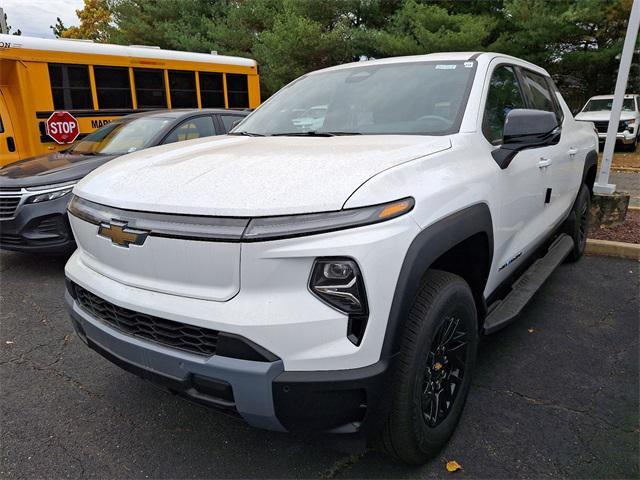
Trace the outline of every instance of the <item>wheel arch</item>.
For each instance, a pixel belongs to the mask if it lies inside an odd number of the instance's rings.
[[[382,348],[381,357],[386,358],[394,355],[400,349],[401,332],[424,276],[429,268],[437,268],[462,276],[471,286],[480,316],[484,314],[485,305],[483,294],[493,257],[493,227],[491,213],[487,204],[479,203],[457,212],[422,230],[415,238],[408,249],[397,281]]]
[[[597,171],[597,153],[595,150],[591,150],[586,154],[583,170],[582,179],[582,183],[586,184],[592,196],[593,196],[593,188],[595,183]]]

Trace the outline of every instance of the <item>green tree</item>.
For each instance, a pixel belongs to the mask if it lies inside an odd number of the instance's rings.
[[[63,34],[67,29],[59,16],[56,19],[56,24],[49,27],[52,31],[55,37],[58,38],[62,37]]]
[[[7,27],[7,33],[10,34],[17,36],[23,35],[20,29],[18,29],[13,32],[12,31],[12,27],[8,22],[8,18],[6,13],[4,13],[4,20],[5,24]]]

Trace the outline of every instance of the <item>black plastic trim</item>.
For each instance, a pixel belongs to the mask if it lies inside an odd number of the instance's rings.
[[[492,263],[494,242],[492,218],[489,208],[486,204],[482,203],[468,207],[441,220],[421,231],[415,238],[407,251],[397,282],[387,325],[382,349],[381,358],[387,358],[398,352],[400,348],[403,327],[408,315],[425,273],[435,260],[456,245],[476,234],[483,233],[487,235],[489,246],[488,263]]]
[[[385,413],[390,405],[389,389],[387,383],[390,373],[390,362],[382,360],[370,366],[347,370],[325,371],[290,371],[281,373],[273,382],[273,396],[275,413],[281,424],[289,431],[319,431],[335,433],[345,433],[368,432],[377,430],[386,417]]]

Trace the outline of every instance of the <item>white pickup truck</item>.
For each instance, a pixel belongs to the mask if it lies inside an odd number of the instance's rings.
[[[635,151],[640,140],[640,95],[630,94],[624,96],[621,114],[616,134],[616,138],[617,142],[625,146],[631,151]],[[590,98],[579,113],[574,117],[579,121],[592,122],[597,130],[600,142],[605,141],[611,115],[611,111],[613,102],[613,95],[601,95]]]
[[[493,53],[447,53],[351,63],[307,74],[281,90],[237,126],[230,135],[153,148],[119,158],[93,172],[75,187],[68,214],[79,247],[66,265],[67,302],[76,332],[89,346],[118,365],[193,400],[232,412],[254,426],[280,431],[307,430],[362,435],[386,452],[408,463],[423,463],[445,444],[459,420],[472,379],[479,339],[514,320],[547,277],[565,260],[576,261],[585,249],[588,210],[596,171],[598,137],[589,123],[576,122],[545,69],[515,58]],[[301,112],[325,104],[321,119],[312,124],[296,122]]]

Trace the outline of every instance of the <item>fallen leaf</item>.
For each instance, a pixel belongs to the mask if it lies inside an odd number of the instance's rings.
[[[6,341],[5,343],[9,345],[10,344],[14,344],[14,341]]]
[[[528,331],[528,333],[534,333],[534,329],[533,328],[529,328]]]
[[[448,472],[454,472],[462,469],[462,467],[459,463],[454,460],[453,460],[446,462],[446,468]]]

